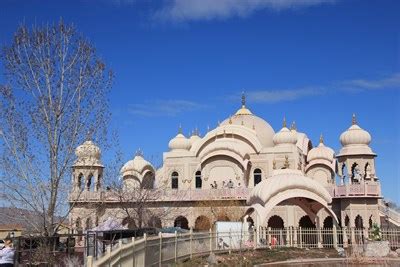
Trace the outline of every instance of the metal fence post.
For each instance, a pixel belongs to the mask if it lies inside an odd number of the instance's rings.
[[[118,252],[119,259],[119,263],[121,261],[122,247],[122,242],[121,238],[118,242],[119,246],[118,245],[119,249],[119,254]]]
[[[299,240],[300,248],[304,247],[303,246],[302,233],[302,229],[303,228],[299,227]]]
[[[193,253],[192,246],[193,234],[193,230],[191,227],[190,231],[189,236],[190,234],[189,239],[190,237],[190,243],[189,241],[190,245],[190,257],[192,260]]]
[[[143,236],[144,242],[144,256],[143,265],[146,266],[146,262],[147,246],[147,235],[145,232]]]
[[[132,261],[133,259],[132,266],[135,267],[136,265],[136,258],[135,243],[135,237],[132,237]]]
[[[174,242],[175,240],[174,254],[175,264],[177,261],[177,231],[175,231],[175,238]]]
[[[210,245],[210,252],[214,251],[213,250],[212,243],[212,230],[210,227],[209,231]]]
[[[337,234],[337,230],[335,225],[333,225],[333,230],[332,228],[333,232],[333,245],[335,249],[338,247]]]
[[[159,246],[159,266],[161,267],[162,263],[162,234],[163,233],[159,232],[159,241],[160,239]]]
[[[293,246],[296,247],[297,247],[297,238],[298,240],[297,231],[297,227],[294,227],[293,231],[294,229],[294,231]]]
[[[232,241],[231,230],[230,228],[229,233],[229,254],[231,254]]]

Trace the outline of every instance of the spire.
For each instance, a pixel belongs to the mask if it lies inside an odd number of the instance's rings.
[[[356,116],[353,112],[352,119],[352,125],[353,125],[357,124]]]
[[[319,141],[320,144],[324,144],[324,141],[322,133],[321,133]]]
[[[241,100],[242,104],[242,108],[245,108],[246,100],[245,94],[243,90],[242,93],[242,102]]]
[[[180,123],[179,127],[178,134],[182,134],[182,126]]]
[[[287,126],[286,119],[284,115],[283,120],[283,128],[286,128]]]

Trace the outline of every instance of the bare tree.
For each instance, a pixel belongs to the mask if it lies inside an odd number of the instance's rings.
[[[97,56],[93,45],[79,34],[73,26],[60,22],[49,26],[29,27],[22,25],[18,28],[11,43],[2,49],[1,58],[5,71],[6,84],[0,87],[0,182],[3,189],[2,199],[15,207],[27,209],[40,217],[40,223],[29,221],[37,231],[47,235],[54,235],[62,221],[71,209],[66,205],[72,166],[74,158],[74,150],[88,134],[101,144],[107,139],[107,124],[109,117],[107,95],[111,87],[112,73],[106,69],[104,62]]]

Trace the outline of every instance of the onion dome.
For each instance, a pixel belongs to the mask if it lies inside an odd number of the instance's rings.
[[[77,147],[75,151],[75,155],[77,156],[77,159],[74,165],[75,166],[103,166],[101,163],[100,159],[101,155],[101,150],[93,141],[89,140],[87,141],[86,141],[81,145]]]
[[[201,137],[199,136],[199,132],[197,128],[192,132],[192,134],[190,138],[189,138],[191,145],[192,145],[199,140],[201,140]]]
[[[172,150],[189,150],[191,146],[191,144],[190,140],[185,137],[182,133],[182,130],[180,126],[179,132],[174,138],[170,140],[169,144],[169,148]]]
[[[372,151],[369,145],[371,141],[371,135],[366,131],[357,125],[356,116],[353,114],[352,120],[352,124],[350,128],[341,134],[340,141],[343,146],[338,156],[349,155],[376,155]]]
[[[142,154],[140,150],[136,153],[136,154],[134,158],[125,163],[123,167],[121,169],[121,173],[123,177],[127,176],[131,176],[140,177],[143,172],[147,169],[154,171],[154,169],[151,163],[144,159]]]
[[[283,127],[279,132],[274,135],[273,140],[273,141],[276,146],[280,145],[295,144],[297,143],[297,132],[294,130],[289,130],[286,125],[286,120],[284,117],[283,126]]]
[[[346,131],[341,134],[340,139],[342,146],[357,145],[368,145],[371,141],[371,137],[369,133],[357,125],[355,114],[353,114],[352,122],[352,126]]]
[[[307,157],[307,161],[310,162],[314,160],[325,160],[330,162],[331,163],[334,159],[334,150],[324,145],[323,138],[323,137],[321,134],[320,141],[320,142],[318,146],[311,149],[308,154]]]

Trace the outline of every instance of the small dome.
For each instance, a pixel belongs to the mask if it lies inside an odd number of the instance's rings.
[[[181,129],[177,136],[170,140],[169,144],[169,148],[172,150],[189,150],[191,147],[191,141],[184,136],[181,132]]]
[[[371,137],[369,133],[358,126],[357,124],[353,124],[349,129],[341,134],[340,139],[342,146],[357,145],[369,145],[371,141]]]
[[[77,147],[75,151],[75,155],[77,156],[77,161],[76,159],[75,165],[98,165],[102,166],[100,160],[101,154],[101,150],[93,141],[89,140],[87,141],[86,141],[81,145]]]
[[[293,129],[294,130],[289,130],[286,126],[286,122],[284,119],[284,124],[282,129],[277,133],[274,135],[273,140],[274,144],[277,145],[292,144],[296,144],[297,142],[297,131]]]
[[[325,146],[323,142],[322,136],[321,136],[319,145],[316,147],[312,148],[309,152],[307,156],[307,161],[310,162],[314,160],[326,160],[330,162],[331,163],[334,159],[334,150],[330,148]]]
[[[147,168],[151,169],[152,170],[154,169],[150,162],[144,159],[142,155],[138,153],[133,159],[128,161],[124,165],[121,169],[122,176],[124,177],[128,175],[142,174],[143,171]]]
[[[191,144],[192,145],[198,141],[199,140],[201,140],[201,138],[198,134],[198,132],[194,132],[189,139]]]

